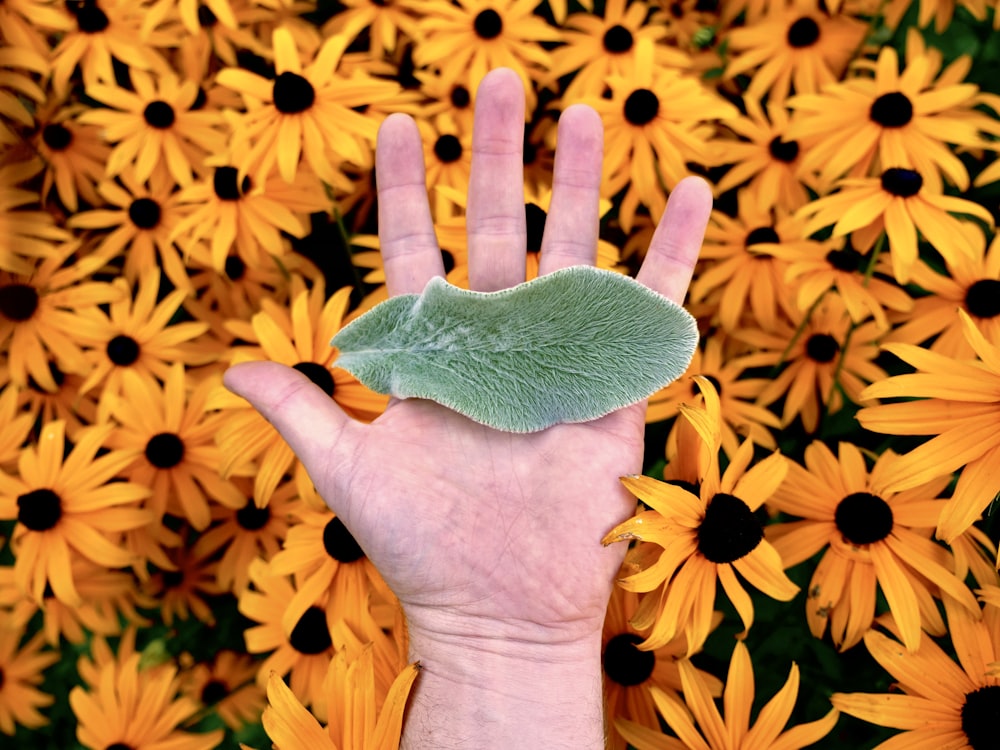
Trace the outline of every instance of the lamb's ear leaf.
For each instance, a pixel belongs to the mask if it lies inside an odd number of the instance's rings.
[[[560,422],[585,422],[646,398],[681,375],[691,360],[698,338],[696,322],[683,308],[626,276],[587,266],[571,266],[499,292],[483,293],[460,289],[435,276],[420,295],[401,295],[385,301],[344,327],[330,342],[340,350],[335,365],[347,370],[370,389],[401,398],[415,397],[433,400],[485,425],[509,432],[534,432]]]

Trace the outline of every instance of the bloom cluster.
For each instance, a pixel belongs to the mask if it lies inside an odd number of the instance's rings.
[[[395,748],[415,667],[406,663],[405,624],[393,595],[272,426],[220,383],[225,368],[242,361],[273,360],[300,370],[355,420],[373,421],[388,403],[335,365],[334,333],[387,295],[375,231],[374,148],[378,123],[392,111],[412,114],[423,138],[433,217],[450,283],[469,284],[464,219],[476,86],[490,68],[512,67],[527,90],[524,154],[528,277],[536,276],[560,111],[577,102],[593,106],[606,131],[599,266],[634,274],[673,186],[692,173],[708,178],[718,198],[687,302],[703,335],[687,374],[649,399],[645,473],[621,479],[642,503],[603,543],[630,545],[606,618],[603,660],[611,748],[797,748],[816,743],[869,748],[887,736],[844,715],[905,732],[889,746],[992,748],[1000,702],[1000,581],[992,509],[1000,479],[1000,240],[994,228],[1000,165],[1000,92],[963,51],[996,60],[1000,11],[986,0],[574,0],[6,0],[0,7],[0,519],[0,731],[22,746],[193,750],[218,747]],[[814,698],[796,709],[800,671],[810,670]],[[762,619],[783,642],[769,644]],[[847,678],[858,664],[868,683]]]

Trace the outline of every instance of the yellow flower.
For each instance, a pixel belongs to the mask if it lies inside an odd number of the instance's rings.
[[[749,468],[753,457],[753,442],[745,440],[721,477],[718,459],[721,417],[718,397],[707,380],[699,381],[705,400],[705,409],[682,408],[682,414],[691,421],[709,451],[711,462],[696,494],[684,488],[643,476],[622,477],[622,483],[650,508],[612,529],[601,543],[631,540],[643,542],[628,553],[618,583],[627,590],[658,593],[645,596],[630,624],[639,629],[652,628],[641,649],[656,649],[684,633],[691,653],[701,648],[710,630],[717,585],[721,584],[748,631],[753,622],[753,606],[736,573],[770,597],[789,602],[799,589],[783,572],[780,557],[764,536],[762,524],[755,513],[783,481],[788,465],[778,452]]]
[[[799,669],[793,662],[786,684],[761,710],[754,725],[750,727],[750,716],[755,693],[753,666],[746,646],[738,640],[731,658],[723,698],[726,718],[720,714],[706,681],[689,662],[679,663],[683,687],[684,701],[657,688],[652,688],[653,698],[660,713],[679,740],[667,737],[655,730],[644,729],[628,722],[616,722],[617,728],[637,750],[795,750],[813,745],[829,733],[837,722],[840,713],[834,708],[821,719],[783,731],[793,710],[799,687]]]

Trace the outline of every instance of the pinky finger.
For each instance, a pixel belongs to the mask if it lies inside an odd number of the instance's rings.
[[[637,281],[679,304],[683,302],[694,271],[712,207],[712,190],[706,181],[698,177],[689,177],[680,181],[671,193],[665,211],[656,228],[644,261],[637,275]]]

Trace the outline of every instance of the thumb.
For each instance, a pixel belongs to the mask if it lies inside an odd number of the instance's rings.
[[[312,382],[307,376],[293,368],[276,362],[260,361],[240,363],[229,368],[224,374],[223,383],[231,391],[245,399],[266,419],[275,427],[302,463],[318,488],[322,480],[331,479],[350,451],[355,424],[323,390]]]

